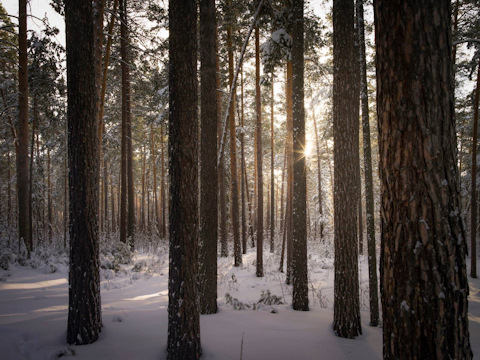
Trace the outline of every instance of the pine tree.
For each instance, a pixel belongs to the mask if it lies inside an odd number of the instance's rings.
[[[361,334],[358,270],[357,219],[357,206],[352,206],[352,199],[356,205],[358,184],[354,175],[356,170],[355,157],[358,134],[359,129],[354,102],[359,100],[355,95],[355,85],[352,81],[355,57],[354,52],[354,13],[353,0],[333,0],[333,55],[334,63],[333,106],[334,156],[334,218],[335,228],[334,232],[335,252],[334,309],[334,331],[339,337],[353,338]]]
[[[217,172],[216,160],[217,148],[217,107],[216,94],[217,90],[216,83],[216,33],[215,0],[200,0],[200,48],[201,70],[201,116],[200,195],[199,270],[199,284],[200,310],[202,314],[217,313],[217,230],[218,226],[217,177],[211,175]]]
[[[465,260],[466,249],[465,236],[460,209],[453,95],[453,83],[450,0],[435,0],[404,3],[399,0],[378,0],[375,4],[376,37],[378,86],[377,90],[379,130],[380,168],[382,212],[381,287],[383,315],[384,359],[435,358],[472,359],[468,327],[468,285]]]
[[[293,194],[292,221],[293,225],[292,258],[292,272],[293,294],[292,306],[294,310],[308,311],[308,289],[307,266],[307,228],[306,173],[305,156],[304,152],[305,146],[305,121],[304,98],[304,23],[303,14],[304,0],[293,0],[292,5],[292,15],[293,19],[292,34],[292,72],[293,118]]]
[[[97,340],[101,327],[101,318],[98,225],[97,221],[98,211],[98,183],[99,169],[97,123],[95,100],[95,69],[92,65],[95,57],[94,52],[93,19],[92,2],[80,0],[65,2],[66,27],[68,94],[68,138],[70,221],[70,259],[67,343],[79,345],[92,343]]]
[[[18,212],[18,225],[20,241],[24,240],[29,256],[33,248],[31,222],[31,213],[29,203],[29,174],[28,163],[29,159],[28,152],[28,79],[27,67],[28,65],[27,58],[27,0],[19,0],[19,34],[18,38],[19,68],[18,74],[19,84],[18,100],[19,108],[17,137],[18,135],[18,143],[16,160],[17,168],[17,190]]]
[[[170,193],[171,198],[169,216],[170,241],[169,254],[170,259],[169,270],[168,340],[168,359],[197,359],[201,356],[199,305],[197,286],[198,206],[198,153],[197,90],[197,5],[195,1],[183,0],[170,0],[169,5],[169,60],[169,91],[170,95],[169,116],[169,139]]]
[[[377,271],[376,250],[374,206],[372,168],[372,153],[370,137],[370,131],[367,80],[366,65],[366,56],[364,26],[364,13],[363,4],[364,0],[356,0],[356,8],[357,32],[359,48],[360,82],[360,91],[362,120],[364,163],[365,190],[367,241],[367,246],[369,273],[369,293],[370,315],[370,326],[377,326],[379,322],[378,291]]]

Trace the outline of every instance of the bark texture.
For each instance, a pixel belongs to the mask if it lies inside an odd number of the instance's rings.
[[[195,1],[183,0],[170,0],[169,5],[169,24],[170,28],[169,47],[169,87],[170,91],[169,112],[169,142],[170,194],[171,198],[169,216],[170,244],[168,326],[168,359],[198,359],[201,354],[199,306],[197,287],[197,272],[198,256],[197,252],[198,232],[198,158],[197,83],[196,67],[197,63],[197,7]]]
[[[201,145],[200,194],[199,276],[200,313],[205,314],[217,313],[217,230],[218,226],[217,177],[211,175],[217,172],[216,158],[217,154],[217,137],[216,56],[216,33],[215,0],[200,0],[200,30],[201,90]]]
[[[98,224],[98,185],[99,169],[97,123],[97,118],[95,102],[95,78],[93,33],[92,2],[80,0],[66,2],[66,19],[67,70],[68,86],[68,156],[69,160],[70,236],[69,308],[68,315],[67,343],[79,345],[92,343],[97,340],[101,327]]]
[[[334,331],[339,337],[353,338],[361,334],[359,298],[357,233],[357,205],[358,183],[356,179],[356,155],[359,135],[358,119],[354,103],[359,100],[355,93],[354,74],[355,69],[354,38],[354,10],[353,1],[347,0],[333,0],[333,23],[334,27],[333,40],[334,72],[333,99],[334,163],[334,214],[335,270],[334,293]]]
[[[308,289],[307,266],[307,220],[306,189],[305,138],[304,81],[304,23],[303,14],[304,0],[293,0],[292,5],[292,13],[294,25],[292,28],[292,72],[293,76],[292,83],[293,107],[293,194],[292,221],[293,225],[292,248],[292,272],[293,294],[292,305],[294,310],[308,311]]]
[[[468,325],[468,286],[465,261],[466,247],[464,231],[460,215],[460,203],[456,149],[453,94],[453,75],[451,57],[450,0],[405,1],[377,0],[375,6],[377,52],[377,84],[382,212],[381,289],[382,298],[385,359],[470,359],[472,355],[470,347]]]

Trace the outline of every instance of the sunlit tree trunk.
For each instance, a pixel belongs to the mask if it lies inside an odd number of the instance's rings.
[[[382,210],[381,286],[383,317],[383,354],[385,359],[472,359],[470,346],[468,326],[468,285],[465,256],[467,250],[460,206],[454,112],[450,0],[411,2],[407,5],[402,0],[377,0],[375,4],[377,87],[377,107],[379,126],[380,173]]]
[[[304,21],[303,16],[304,0],[293,0],[292,13],[294,25],[292,28],[292,84],[293,106],[293,194],[292,221],[293,225],[292,260],[291,268],[292,270],[292,281],[293,287],[292,306],[294,310],[309,311],[308,300],[307,255],[307,208],[306,185],[305,140],[304,80]]]
[[[363,138],[365,189],[366,221],[369,282],[370,326],[378,326],[379,322],[378,288],[376,250],[374,205],[372,167],[372,155],[370,136],[368,96],[366,64],[366,56],[364,26],[364,11],[363,4],[364,0],[356,0],[357,28],[358,39],[360,55],[359,59],[360,71],[360,90]]]
[[[241,154],[241,206],[242,212],[241,225],[242,247],[242,253],[246,255],[247,249],[246,217],[245,190],[246,186],[248,191],[248,184],[246,183],[244,174],[246,170],[245,169],[245,156],[244,145],[245,141],[244,112],[244,86],[243,63],[241,66],[241,124],[242,130],[240,134]]]

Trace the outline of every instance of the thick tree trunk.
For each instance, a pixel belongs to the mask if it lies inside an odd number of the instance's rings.
[[[370,137],[369,113],[366,62],[365,36],[364,33],[364,15],[363,0],[356,0],[357,28],[360,56],[359,60],[360,68],[360,92],[362,115],[363,145],[364,159],[365,193],[366,215],[367,244],[369,275],[369,289],[370,323],[371,326],[378,326],[379,322],[378,288],[377,271],[374,206],[372,166],[372,153]]]
[[[215,0],[200,0],[200,54],[201,68],[200,72],[201,80],[201,144],[200,195],[200,221],[199,244],[199,285],[200,313],[205,314],[212,314],[217,312],[217,247],[218,213],[217,192],[218,188],[217,177],[212,175],[217,173],[217,107],[216,94],[217,90],[216,71],[216,33]]]
[[[255,29],[255,62],[256,68],[255,75],[256,73],[255,81],[256,127],[256,136],[257,176],[257,250],[256,273],[257,277],[264,277],[263,266],[263,219],[264,215],[263,204],[263,162],[262,139],[262,124],[260,82],[260,61],[259,30],[257,26]]]
[[[168,359],[199,359],[201,354],[199,308],[197,287],[198,241],[198,151],[197,90],[197,5],[195,1],[181,0],[169,0],[169,24],[170,28],[169,47],[169,86],[170,92],[169,139],[170,191],[171,198],[169,215],[170,243],[168,326]]]
[[[31,232],[31,215],[29,207],[29,175],[28,162],[29,158],[28,153],[28,77],[27,69],[28,67],[27,54],[27,0],[19,0],[19,33],[18,38],[19,52],[18,82],[19,80],[18,105],[19,103],[18,128],[17,132],[18,138],[18,149],[16,158],[17,174],[17,191],[18,213],[18,233],[20,241],[24,241],[27,248],[28,255],[30,258],[30,253],[33,247]]]
[[[352,77],[355,78],[354,27],[354,5],[352,1],[346,0],[333,0],[333,23],[334,27],[333,38],[334,71],[333,98],[334,164],[334,218],[335,228],[334,232],[335,252],[334,314],[334,330],[337,336],[349,338],[353,338],[361,334],[360,311],[359,301],[357,225],[357,206],[351,206],[358,203],[358,183],[356,179],[359,127],[355,104],[358,99]]]
[[[231,200],[230,204],[231,210],[231,223],[233,228],[234,248],[234,266],[237,267],[242,264],[242,255],[239,230],[239,220],[238,216],[239,210],[239,197],[238,186],[236,137],[235,114],[235,96],[233,95],[232,103],[229,109],[228,120],[229,118],[230,144],[230,171],[231,175],[230,179],[231,185]],[[231,91],[235,92],[234,82],[234,66],[233,51],[232,30],[232,26],[230,23],[227,28],[227,42],[228,50],[229,72],[229,86]],[[231,0],[227,1],[231,6]]]
[[[375,7],[377,63],[377,86],[382,212],[381,291],[382,295],[384,359],[468,359],[472,358],[468,327],[468,281],[466,272],[465,255],[467,250],[461,217],[457,167],[453,93],[452,50],[450,0],[441,0],[404,3],[399,0],[376,0]]]
[[[292,27],[292,76],[293,112],[293,202],[292,215],[293,230],[292,255],[292,275],[293,291],[292,306],[294,310],[309,311],[308,300],[307,255],[307,218],[306,183],[306,169],[304,149],[305,149],[305,121],[304,98],[304,21],[303,16],[304,0],[293,0],[292,15],[295,26]]]
[[[65,7],[66,19],[67,67],[68,89],[68,146],[69,168],[70,221],[70,259],[67,343],[79,345],[92,343],[97,340],[101,327],[101,313],[99,263],[99,251],[97,213],[98,209],[98,186],[99,168],[97,128],[98,124],[95,103],[95,68],[90,65],[94,62],[94,39],[92,2],[76,0],[67,2]]]

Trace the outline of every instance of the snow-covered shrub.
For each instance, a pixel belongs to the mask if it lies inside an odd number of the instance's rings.
[[[137,262],[136,262],[133,267],[132,271],[135,272],[139,272],[143,270],[147,265],[147,262],[145,260],[141,260]]]

